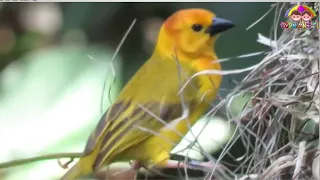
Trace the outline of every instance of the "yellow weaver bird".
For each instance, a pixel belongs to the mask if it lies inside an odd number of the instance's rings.
[[[134,160],[146,166],[153,165],[166,167],[170,158],[170,151],[178,144],[189,129],[208,109],[216,96],[222,79],[221,75],[202,75],[194,77],[180,93],[181,88],[192,75],[203,70],[220,70],[221,68],[214,50],[216,38],[219,33],[234,26],[233,22],[216,17],[214,13],[203,9],[185,9],[176,12],[167,19],[161,27],[156,46],[151,57],[136,73],[121,91],[117,99],[105,113],[88,140],[82,156],[79,160],[61,179],[66,180],[72,180],[93,172],[104,166],[114,162]]]

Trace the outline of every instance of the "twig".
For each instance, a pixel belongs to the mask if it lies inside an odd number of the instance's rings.
[[[0,163],[0,169],[7,168],[15,166],[17,166],[32,163],[38,161],[48,160],[64,158],[70,158],[72,159],[81,157],[82,153],[58,153],[54,154],[51,154],[39,156],[28,158],[16,160],[11,161],[3,163]]]
[[[299,146],[299,150],[296,164],[293,177],[293,180],[298,180],[299,178],[299,173],[301,170],[301,169],[304,164],[304,157],[306,145],[306,141],[301,141],[303,142],[300,142]]]
[[[113,75],[113,81],[112,83],[113,85],[116,81],[116,73],[114,68],[113,67],[113,63],[121,48],[124,42],[131,31],[133,27],[134,26],[137,19],[134,19],[125,33],[124,37],[122,38],[113,55],[111,59],[111,67]],[[105,76],[104,82],[102,90],[101,99],[100,105],[101,105],[101,112],[102,114],[104,110],[103,107],[104,95],[104,91],[106,87],[106,81],[107,77],[109,74],[109,72],[107,72]],[[111,99],[111,95],[112,85],[110,85],[110,87],[108,91],[108,98],[110,103],[112,103]]]
[[[319,69],[320,63],[320,58],[318,58],[318,84],[320,84],[320,67]],[[320,2],[319,4],[318,15],[318,19],[320,19]],[[319,117],[318,125],[319,127],[319,132],[318,132],[320,136],[320,115]],[[319,137],[318,146],[318,150],[320,153],[320,139]],[[320,41],[320,29],[318,29],[318,35],[319,43]],[[319,116],[320,114],[320,107],[318,110]],[[318,92],[320,95],[320,88],[319,86],[319,92]],[[320,57],[320,52],[319,50],[319,55],[318,57]],[[319,48],[320,50],[320,43],[319,44]],[[320,101],[318,98],[319,103],[320,105]]]
[[[246,28],[246,32],[247,31],[257,24],[258,23],[263,19],[273,10],[275,6],[273,4],[270,9],[263,15],[257,20],[256,21]]]

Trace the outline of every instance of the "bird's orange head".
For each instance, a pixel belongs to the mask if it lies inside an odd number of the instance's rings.
[[[195,59],[205,57],[215,57],[214,49],[214,45],[216,40],[216,36],[221,32],[227,30],[235,25],[230,21],[219,18],[215,16],[215,14],[207,10],[193,8],[195,9],[186,9],[178,11],[172,15],[165,21],[160,30],[156,47],[156,51],[160,51],[161,53],[166,55],[171,56],[175,53],[180,57],[186,57],[183,59]]]

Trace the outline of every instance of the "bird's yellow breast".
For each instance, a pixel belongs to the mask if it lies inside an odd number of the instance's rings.
[[[192,125],[206,112],[212,103],[216,96],[222,79],[220,75],[202,75],[195,78],[199,85],[198,89],[195,93],[194,103],[190,104],[189,109],[189,114],[187,118],[181,119],[176,121],[170,122],[169,127],[165,127],[161,129],[158,135],[151,136],[146,140],[139,144],[139,145],[129,149],[120,154],[124,157],[130,157],[135,156],[135,158],[143,162],[147,162],[149,164],[165,164],[169,158],[169,154],[174,147],[181,141],[184,136],[189,130]],[[220,70],[220,65],[217,63],[215,64],[211,62],[211,58],[209,62],[213,65],[208,66],[208,64],[198,64],[197,71],[205,70],[208,68],[218,70]]]

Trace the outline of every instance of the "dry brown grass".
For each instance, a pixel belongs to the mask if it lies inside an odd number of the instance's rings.
[[[320,180],[320,161],[319,154],[320,150],[319,135],[319,59],[320,55],[319,46],[319,29],[299,30],[283,30],[281,36],[277,35],[276,28],[280,28],[279,18],[284,15],[288,7],[292,6],[295,4],[283,3],[273,4],[271,13],[275,13],[274,26],[270,29],[271,35],[268,39],[260,34],[258,36],[258,42],[269,46],[270,50],[258,65],[247,68],[246,70],[251,69],[249,73],[237,87],[216,108],[212,110],[212,114],[219,109],[225,109],[229,122],[236,124],[237,127],[232,139],[224,148],[224,150],[217,162],[224,164],[221,160],[226,154],[235,141],[240,139],[248,151],[241,158],[235,159],[241,165],[236,169],[237,172],[219,168],[214,169],[214,174],[222,179],[230,178],[235,179],[313,179]],[[231,101],[236,97],[242,96],[244,94],[250,94],[251,98],[241,113],[236,116],[228,111]],[[308,3],[309,6],[314,6],[316,13],[319,7],[319,3]],[[222,74],[227,74],[231,72],[222,72]],[[204,72],[207,73],[217,73],[215,72]]]

